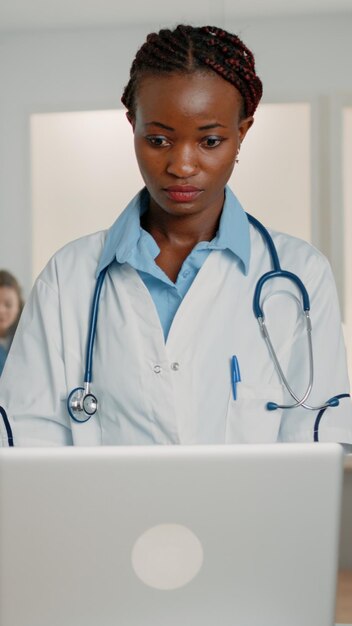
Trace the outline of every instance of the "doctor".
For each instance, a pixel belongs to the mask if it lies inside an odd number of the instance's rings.
[[[288,386],[282,379],[253,310],[253,295],[260,276],[274,269],[267,242],[259,228],[250,222],[237,199],[227,185],[262,94],[262,84],[255,72],[253,55],[237,37],[215,27],[179,27],[150,34],[132,64],[130,78],[122,98],[134,136],[136,156],[145,184],[108,232],[100,232],[70,243],[55,254],[37,280],[23,314],[0,384],[1,426],[3,445],[35,446],[62,445],[185,444],[320,441],[352,442],[352,415],[336,290],[330,268],[322,254],[305,242],[284,234],[270,231],[282,268],[299,276],[309,294],[310,318],[302,310],[302,293],[296,281],[277,275],[263,284],[258,304]],[[72,390],[84,386],[88,337],[92,337],[89,319],[97,278],[105,273],[97,310],[96,334],[92,346],[92,364],[87,392],[85,413]],[[311,319],[314,370],[312,392],[305,398],[310,377],[309,326]],[[328,399],[342,397],[327,406]],[[303,404],[318,407],[310,411]]]

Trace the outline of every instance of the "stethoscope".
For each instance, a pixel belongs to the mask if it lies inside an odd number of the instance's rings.
[[[306,403],[312,391],[314,374],[312,339],[312,326],[310,316],[310,302],[306,288],[298,276],[281,268],[276,248],[272,238],[266,228],[255,218],[247,213],[248,221],[260,232],[268,249],[273,269],[261,276],[256,284],[253,301],[253,311],[258,322],[261,333],[267,345],[271,357],[274,363],[281,382],[294,401],[290,404],[279,404],[272,402],[267,403],[266,408],[270,411],[278,409],[293,409],[301,406],[308,410],[319,411],[314,427],[314,440],[318,441],[318,430],[321,417],[327,408],[338,406],[341,398],[350,396],[347,393],[334,396],[321,405],[317,406],[312,406]],[[282,278],[287,279],[294,283],[299,290],[302,300],[302,310],[305,320],[307,334],[309,367],[309,378],[306,390],[300,399],[292,389],[282,369],[268,332],[263,311],[260,304],[262,288],[269,281],[275,278]],[[95,339],[100,296],[107,269],[106,268],[100,272],[97,279],[92,302],[88,333],[85,374],[83,386],[75,388],[70,392],[67,401],[68,412],[75,422],[83,423],[87,421],[96,413],[98,406],[97,397],[91,392],[92,374],[93,351]]]

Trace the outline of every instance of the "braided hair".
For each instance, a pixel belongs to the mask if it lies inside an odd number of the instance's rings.
[[[142,76],[175,73],[190,74],[196,71],[213,71],[232,84],[241,94],[243,102],[242,106],[241,117],[248,117],[254,114],[262,95],[262,83],[255,71],[254,55],[237,36],[219,28],[210,26],[194,27],[187,25],[179,25],[173,30],[163,29],[156,33],[149,34],[145,42],[138,51],[131,67],[129,81],[124,90],[121,100],[131,115],[135,117],[135,99],[139,80]]]

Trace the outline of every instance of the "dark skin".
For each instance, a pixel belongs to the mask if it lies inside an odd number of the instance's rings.
[[[174,74],[163,76],[144,76],[137,87],[135,116],[127,115],[133,127],[136,156],[143,179],[150,194],[150,206],[142,218],[142,225],[154,238],[160,249],[156,262],[171,280],[175,282],[183,262],[198,242],[212,240],[217,232],[224,201],[224,188],[233,170],[238,149],[253,121],[253,117],[241,118],[242,99],[236,88],[213,72],[196,72],[190,75]],[[189,185],[198,189],[196,196],[178,201],[170,194],[168,187]]]

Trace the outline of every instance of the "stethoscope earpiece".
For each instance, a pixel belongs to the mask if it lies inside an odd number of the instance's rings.
[[[272,402],[268,402],[266,405],[267,410],[272,411],[276,410],[278,407],[278,405],[276,403]]]

